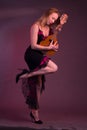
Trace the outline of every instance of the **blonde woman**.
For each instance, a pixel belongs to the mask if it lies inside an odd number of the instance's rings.
[[[16,78],[16,82],[18,82],[20,78],[21,79],[27,79],[27,85],[29,88],[29,95],[26,96],[26,103],[28,104],[31,111],[30,112],[30,116],[34,121],[34,123],[40,124],[44,123],[39,119],[39,103],[40,95],[43,89],[44,89],[44,85],[45,79],[44,75],[47,74],[53,73],[57,71],[58,70],[58,66],[53,62],[50,57],[46,55],[46,52],[50,52],[51,51],[56,52],[58,49],[59,45],[57,40],[53,41],[54,40],[51,40],[49,45],[41,45],[40,43],[50,36],[54,34],[54,28],[57,22],[58,21],[59,21],[59,25],[63,25],[65,23],[60,22],[59,17],[60,19],[60,14],[58,10],[59,9],[54,8],[50,8],[34,23],[32,25],[30,29],[30,46],[26,49],[24,57],[27,64],[29,68],[30,71],[29,74],[27,70],[23,70],[23,72],[17,75]]]

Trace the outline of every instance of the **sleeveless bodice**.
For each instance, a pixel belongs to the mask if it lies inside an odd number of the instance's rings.
[[[38,35],[38,39],[37,44],[41,44],[39,43],[47,38],[48,37],[43,35],[43,30],[42,32],[39,28]],[[49,34],[49,35],[53,34],[53,32],[51,28]]]

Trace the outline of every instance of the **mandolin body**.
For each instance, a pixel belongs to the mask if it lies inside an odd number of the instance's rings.
[[[53,33],[53,35],[49,35],[44,41],[40,42],[40,45],[45,46],[49,46],[51,42],[52,41],[53,41],[53,45],[57,40],[56,37],[54,35]],[[55,54],[55,51],[53,50],[47,50],[49,51],[45,51],[45,54],[49,56],[51,56]]]

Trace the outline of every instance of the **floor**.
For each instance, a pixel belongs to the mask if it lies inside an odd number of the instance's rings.
[[[26,110],[25,114],[23,110],[23,114],[20,110],[20,112],[13,111],[15,112],[7,112],[9,111],[2,113],[0,115],[1,115],[0,120],[0,130],[87,130],[87,116],[83,115],[85,116],[79,115],[70,115],[64,114],[66,115],[61,114],[63,115],[56,113],[51,113],[50,115],[50,112],[48,113],[45,112],[41,113],[42,121],[43,119],[43,124],[39,125],[31,122],[30,118],[28,114],[29,114]]]

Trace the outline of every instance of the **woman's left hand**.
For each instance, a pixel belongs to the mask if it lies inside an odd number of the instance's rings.
[[[62,16],[60,18],[60,24],[62,25],[66,23],[68,19],[68,15],[66,14],[62,14]]]

